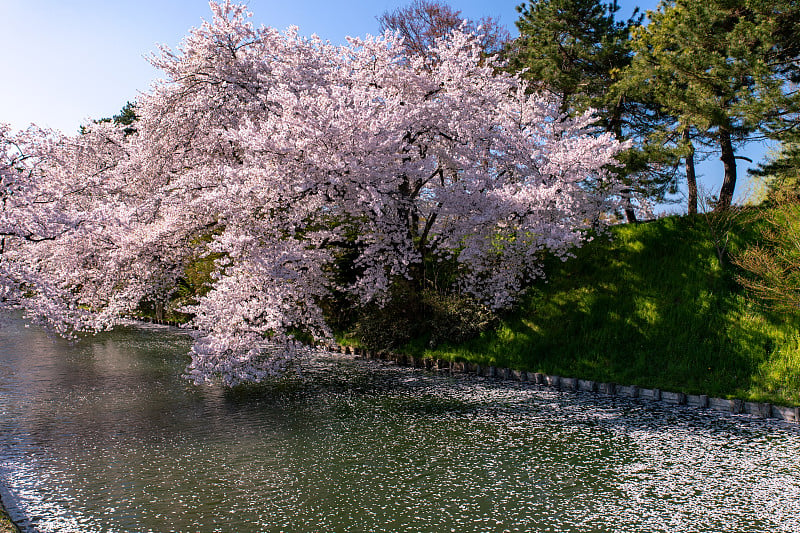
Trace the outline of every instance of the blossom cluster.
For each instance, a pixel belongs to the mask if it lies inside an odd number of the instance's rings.
[[[299,330],[318,339],[331,335],[320,302],[333,290],[349,294],[359,305],[386,299],[394,279],[415,277],[416,266],[431,256],[456,262],[460,288],[494,308],[509,307],[531,278],[541,275],[542,251],[565,257],[616,202],[619,191],[605,170],[621,147],[610,135],[591,134],[592,116],[563,117],[554,98],[530,92],[520,78],[504,72],[496,58],[482,56],[476,36],[456,31],[422,56],[408,57],[395,34],[350,39],[345,47],[301,36],[298,29],[255,28],[244,6],[211,3],[214,18],[190,32],[177,51],[164,48],[150,60],[165,76],[137,101],[135,133],[110,124],[93,124],[76,138],[31,131],[17,137],[0,129],[3,203],[0,228],[4,240],[0,268],[3,294],[24,306],[30,315],[65,333],[108,328],[144,301],[166,301],[188,265],[201,254],[216,258],[210,289],[189,308],[196,339],[187,375],[197,383],[220,377],[230,385],[283,373],[304,350],[294,337]],[[343,248],[355,252],[355,279],[343,284],[335,272]]]

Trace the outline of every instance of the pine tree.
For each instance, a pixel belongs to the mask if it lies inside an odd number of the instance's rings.
[[[677,0],[661,4],[657,12],[649,12],[650,24],[634,29],[633,48],[636,54],[623,79],[629,90],[655,98],[675,120],[669,126],[678,135],[691,130],[699,142],[712,143],[716,146],[723,164],[724,177],[716,205],[716,210],[725,210],[731,205],[737,178],[737,162],[736,149],[754,133],[764,128],[778,109],[784,109],[790,100],[784,89],[786,79],[778,73],[778,63],[769,59],[776,49],[774,12],[759,0]]]
[[[612,91],[620,74],[631,62],[633,53],[630,44],[630,31],[639,25],[642,19],[636,11],[627,21],[616,21],[615,16],[619,9],[616,0],[608,4],[593,0],[539,0],[519,5],[520,18],[516,23],[520,33],[519,38],[512,43],[509,61],[511,68],[525,71],[524,75],[533,85],[536,90],[554,93],[560,98],[562,114],[580,114],[591,108],[596,110],[601,131],[613,133],[618,140],[623,141],[636,136],[636,130],[649,120],[660,120],[658,110],[644,100],[634,101],[624,93]],[[646,156],[643,147],[639,146],[622,154],[618,158],[623,166],[613,170],[616,179],[628,183],[627,195],[636,195],[663,200],[671,177],[660,174],[645,176],[651,156]],[[629,223],[637,220],[631,203],[625,209]],[[638,180],[631,180],[632,175],[638,175]]]
[[[527,69],[525,77],[541,88],[557,94],[562,100],[562,112],[582,111],[589,107],[598,107],[613,80],[614,73],[629,64],[631,52],[628,43],[629,28],[637,23],[638,18],[624,22],[616,22],[614,16],[619,9],[616,3],[602,4],[595,0],[539,0],[521,4],[517,9],[521,16],[517,23],[520,35],[513,45],[515,52],[511,58],[511,65],[518,70]],[[609,129],[619,128],[619,123],[609,124]],[[607,120],[614,123],[613,111]]]

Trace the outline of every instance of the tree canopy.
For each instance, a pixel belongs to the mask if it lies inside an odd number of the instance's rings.
[[[295,27],[284,32],[252,25],[243,6],[212,3],[213,19],[190,32],[177,52],[164,47],[152,60],[165,79],[137,101],[135,132],[126,135],[126,124],[100,123],[74,138],[33,131],[18,135],[2,129],[3,247],[0,257],[0,279],[6,299],[26,307],[28,315],[67,333],[103,329],[134,313],[141,301],[166,301],[191,261],[203,254],[214,262],[209,289],[187,309],[196,335],[188,377],[199,382],[221,377],[227,385],[259,380],[285,371],[306,350],[296,337],[330,338],[322,302],[334,291],[346,294],[356,306],[386,301],[396,280],[414,280],[423,261],[452,261],[456,274],[451,290],[470,294],[494,309],[510,306],[529,280],[542,274],[542,251],[564,258],[587,237],[585,230],[600,223],[601,214],[619,204],[619,189],[594,186],[607,179],[608,167],[622,146],[611,134],[591,134],[592,116],[562,117],[557,99],[528,92],[522,79],[501,71],[472,34],[454,31],[423,54],[410,58],[395,34],[351,40],[345,47],[301,36]],[[337,276],[343,253],[348,253],[350,276]]]
[[[786,26],[776,16],[775,4],[754,0],[713,0],[705,2],[677,0],[662,3],[657,11],[648,13],[650,23],[635,29],[633,43],[635,58],[623,77],[630,90],[652,95],[675,120],[670,126],[680,132],[694,132],[692,136],[702,142],[716,145],[724,170],[724,177],[716,205],[717,209],[726,209],[731,205],[737,179],[736,148],[754,133],[763,129],[792,105],[793,96],[786,91],[786,63],[775,59],[790,51],[780,39],[780,29]]]
[[[636,221],[635,208],[638,200],[643,208],[650,200],[663,201],[672,176],[648,171],[648,162],[655,160],[652,153],[645,154],[640,133],[643,123],[658,120],[658,113],[653,111],[654,103],[648,98],[633,99],[627,92],[614,90],[624,69],[630,65],[633,55],[630,40],[631,31],[641,23],[642,18],[636,11],[628,20],[620,21],[615,18],[619,8],[616,2],[607,4],[596,0],[537,0],[519,5],[520,18],[517,22],[520,37],[509,44],[508,58],[512,70],[521,71],[533,90],[553,93],[559,98],[562,114],[579,114],[591,109],[599,118],[597,125],[602,131],[611,133],[620,141],[635,139],[637,143],[618,157],[621,164],[613,170],[614,180],[625,183],[627,202],[625,212],[629,222]]]
[[[438,0],[413,0],[409,5],[386,12],[377,17],[382,32],[389,31],[396,32],[403,41],[403,45],[410,55],[424,55],[441,39],[448,37],[454,30],[475,34],[483,51],[489,54],[501,52],[505,44],[510,38],[508,31],[493,17],[484,17],[476,21],[466,19],[461,12]]]

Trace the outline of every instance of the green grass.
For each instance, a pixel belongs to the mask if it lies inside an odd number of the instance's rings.
[[[14,525],[7,513],[0,503],[0,533],[18,533],[19,529]]]
[[[727,253],[735,253],[756,239],[753,216],[739,215],[726,233],[721,223],[713,226],[703,217],[674,217],[641,224],[620,226],[577,251],[574,259],[547,265],[548,280],[535,282],[514,313],[504,317],[498,327],[467,343],[428,349],[423,338],[404,346],[402,351],[428,357],[463,360],[553,374],[692,393],[800,406],[800,319],[773,314],[749,299],[735,281],[736,269],[725,256],[720,263],[715,246],[715,238],[727,237]]]

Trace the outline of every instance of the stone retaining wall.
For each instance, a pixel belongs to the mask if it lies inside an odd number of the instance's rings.
[[[455,362],[416,357],[393,353],[372,351],[335,345],[323,345],[323,347],[334,352],[351,354],[369,359],[392,361],[400,365],[439,371],[444,371],[454,374],[464,373],[500,379],[519,381],[567,391],[582,391],[633,398],[642,398],[674,405],[681,405],[736,414],[747,414],[760,418],[775,418],[800,425],[800,408],[774,405],[768,403],[748,402],[738,399],[711,398],[705,395],[695,395],[629,386],[556,376],[464,362]],[[173,326],[181,326],[179,322],[146,318],[137,318],[145,322]]]
[[[695,395],[651,389],[544,374],[470,363],[428,359],[384,352],[369,351],[356,348],[333,345],[326,345],[322,347],[338,353],[350,354],[368,359],[392,361],[400,365],[458,374],[470,374],[492,378],[524,382],[566,391],[581,391],[632,398],[641,398],[673,405],[679,405],[736,414],[746,414],[760,418],[773,418],[800,425],[800,408],[774,405],[768,403],[748,402],[738,399],[711,398],[705,395]]]

